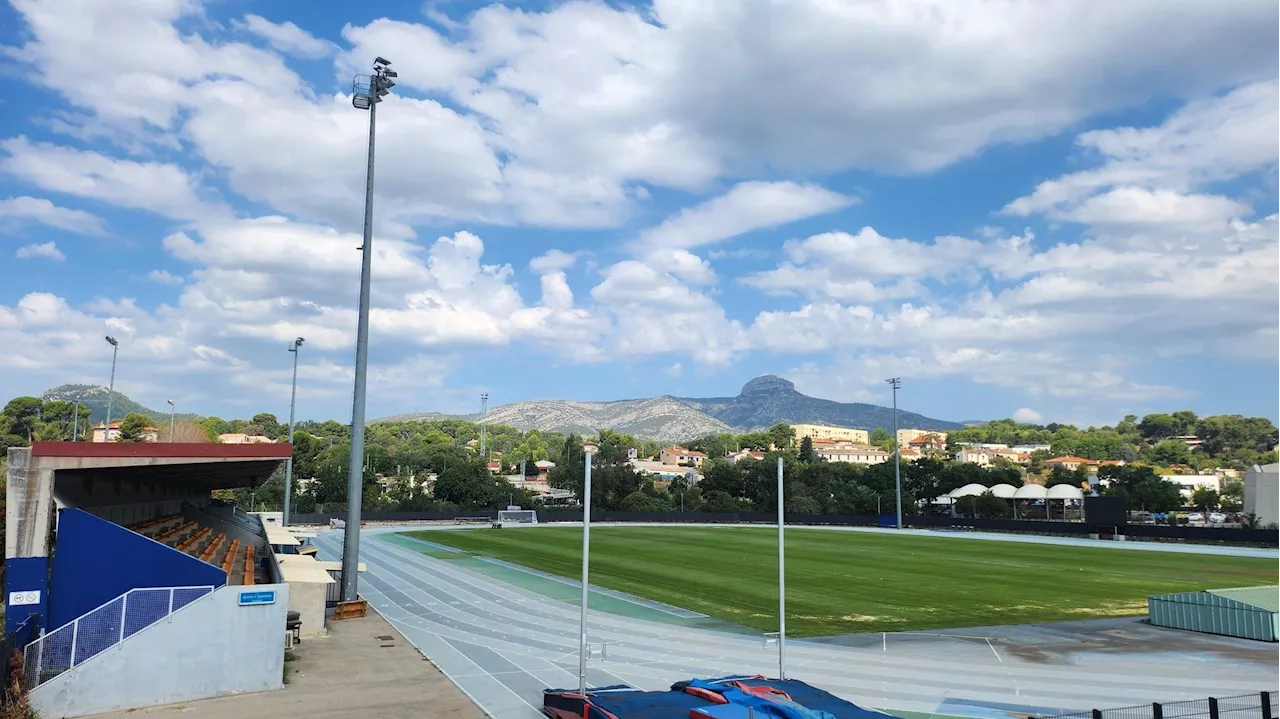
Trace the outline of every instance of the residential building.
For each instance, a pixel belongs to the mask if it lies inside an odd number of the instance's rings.
[[[695,468],[666,463],[661,461],[643,460],[638,459],[628,462],[632,467],[641,473],[666,480],[671,480],[684,477],[690,485],[695,484],[701,479]]]
[[[1183,436],[1178,436],[1171,438],[1183,441],[1187,446],[1189,448],[1194,450],[1199,448],[1203,442],[1197,435],[1185,435]]]
[[[833,440],[849,442],[861,445],[869,444],[869,434],[867,430],[812,424],[794,424],[790,426],[794,429],[797,442],[808,436],[814,441],[823,440]]]
[[[922,455],[919,450],[914,449],[907,447],[903,447],[899,449],[899,454],[902,461],[909,462],[919,459]]]
[[[934,455],[945,453],[946,449],[946,442],[945,437],[937,433],[929,433],[917,437],[910,440],[905,446],[919,451],[924,455]]]
[[[956,456],[956,460],[960,462],[972,463],[981,466],[988,466],[995,455],[991,450],[984,448],[973,448],[966,446],[959,451]]]
[[[752,450],[742,450],[730,454],[726,456],[726,460],[732,463],[736,463],[740,460],[745,459],[762,460],[766,457],[764,452]]]
[[[1009,448],[1021,454],[1030,454],[1037,451],[1043,451],[1047,452],[1051,451],[1052,446],[1048,444],[1028,444],[1024,445],[1014,445]]]
[[[1196,489],[1202,488],[1220,492],[1222,488],[1222,478],[1215,474],[1200,475],[1190,474],[1168,474],[1161,477],[1179,486],[1179,489],[1185,503],[1190,503],[1192,495]]]
[[[995,450],[999,449],[1004,450],[1010,449],[1009,445],[1000,443],[982,443],[964,442],[960,445],[973,449],[990,449]]]
[[[869,465],[882,463],[892,460],[893,452],[887,452],[871,446],[861,446],[847,449],[833,449],[825,448],[821,450],[814,450],[818,457],[829,462],[845,462]]]
[[[663,464],[676,465],[687,463],[696,468],[700,468],[705,460],[707,455],[699,451],[689,450],[677,445],[661,448],[659,456],[659,462]]]
[[[533,463],[536,469],[539,477],[544,477],[550,470],[556,466],[555,463],[545,460],[538,460]]]
[[[627,449],[627,455],[628,461],[638,459],[638,452],[637,448],[631,447]]]
[[[1277,488],[1280,477],[1280,464],[1273,463],[1265,466],[1254,465],[1246,471],[1244,481],[1244,490],[1243,509],[1245,513],[1252,513],[1256,515],[1261,526],[1273,525],[1280,521],[1278,510]]]
[[[931,430],[909,429],[899,429],[897,432],[897,440],[900,446],[904,447],[909,446],[911,441],[922,436],[929,435],[936,435],[945,447],[948,433]]]
[[[224,444],[259,444],[274,443],[274,441],[268,437],[260,435],[250,435],[242,433],[226,433],[218,435],[218,442]]]
[[[1050,468],[1060,466],[1068,470],[1073,471],[1084,466],[1085,470],[1096,469],[1100,464],[1098,461],[1070,455],[1066,455],[1045,460],[1045,465]]]
[[[107,434],[108,439],[104,440],[104,433],[106,430],[102,423],[93,427],[93,442],[111,441],[112,442],[119,441],[120,433],[122,422],[111,422],[109,433]],[[159,438],[158,429],[148,426],[143,428],[143,442],[158,442]]]

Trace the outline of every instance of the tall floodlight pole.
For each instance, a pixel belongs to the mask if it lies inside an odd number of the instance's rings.
[[[785,680],[785,642],[786,630],[785,589],[784,510],[784,489],[783,485],[784,469],[783,459],[780,455],[777,459],[778,532],[778,573],[779,607],[778,663],[779,669],[779,680]]]
[[[72,442],[78,441],[78,417],[80,405],[79,399],[77,400],[74,406]]]
[[[484,462],[487,472],[489,465],[489,458],[487,454],[487,428],[486,424],[488,393],[483,393],[480,395],[482,403],[482,411],[480,421],[481,432],[480,437],[480,455]]]
[[[106,341],[113,346],[113,355],[109,386],[108,401],[104,426],[104,442],[110,442],[110,430],[112,406],[114,391],[114,377],[118,352],[118,341],[114,338],[110,336],[105,336]]]
[[[897,391],[901,386],[901,378],[896,377],[885,380],[891,385],[893,394],[894,447],[896,505],[896,528],[903,529],[902,512],[902,497],[900,471],[900,447],[898,427],[898,418],[896,398]]]
[[[367,109],[370,113],[364,222],[361,271],[349,464],[348,499],[342,562],[342,600],[355,601],[358,597],[358,556],[364,458],[365,411],[372,246],[372,226],[376,121],[376,106],[395,84],[393,80],[397,73],[389,69],[390,62],[378,56],[373,63],[373,75],[357,78],[353,84],[352,104],[358,109]]]
[[[293,341],[288,349],[293,355],[293,368],[289,422],[288,440],[291,446],[291,453],[286,464],[286,472],[282,519],[282,526],[289,526],[290,520],[293,456],[292,446],[294,439],[298,356],[298,351],[304,342],[304,338],[298,337]]]
[[[167,400],[167,404],[171,407],[171,412],[169,432],[169,443],[173,443],[174,439],[175,420],[176,406],[174,400]]]
[[[596,449],[595,442],[587,441],[583,446],[585,459],[583,503],[582,564],[580,618],[579,693],[586,693],[586,665],[588,648],[587,643],[587,622],[589,587],[590,514],[591,508],[591,480],[592,456]]]

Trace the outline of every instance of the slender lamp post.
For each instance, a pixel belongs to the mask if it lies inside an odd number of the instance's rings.
[[[79,399],[75,403],[73,419],[73,431],[72,442],[78,441],[78,417],[80,405]]]
[[[784,489],[783,485],[784,471],[784,464],[783,459],[780,455],[777,459],[778,530],[778,575],[779,597],[779,626],[778,645],[779,655],[778,659],[779,673],[779,680],[785,680],[785,644],[786,630],[785,589],[784,512]]]
[[[294,438],[298,355],[298,351],[304,342],[304,338],[298,336],[287,350],[293,354],[293,369],[288,439],[291,446],[291,454],[287,461],[282,519],[282,526],[289,526],[290,520],[293,456],[292,446]]]
[[[486,472],[489,468],[489,457],[487,453],[487,428],[486,424],[488,393],[483,393],[480,395],[482,403],[482,411],[480,421],[481,430],[480,441],[480,455],[485,465]]]
[[[167,400],[167,404],[171,407],[171,412],[169,432],[169,443],[173,443],[174,439],[175,420],[176,406],[174,400]]]
[[[110,336],[104,337],[108,343],[113,346],[113,355],[109,387],[108,400],[105,423],[104,424],[104,442],[110,442],[110,431],[111,417],[114,389],[114,377],[118,352],[118,341],[114,338]]]
[[[348,501],[342,562],[342,600],[355,601],[358,597],[358,557],[364,457],[365,412],[372,247],[376,106],[395,84],[396,72],[389,69],[390,62],[379,56],[373,63],[373,75],[357,77],[353,84],[352,104],[358,109],[366,109],[370,112],[364,222],[356,350],[348,484]]]
[[[580,619],[579,693],[586,693],[587,635],[587,626],[589,583],[590,516],[591,506],[591,479],[592,457],[598,445],[589,440],[583,444],[585,459],[583,504],[582,565]]]
[[[896,511],[896,528],[903,529],[902,512],[902,496],[900,472],[900,446],[898,431],[898,417],[896,397],[897,392],[901,385],[901,378],[896,377],[885,380],[891,385],[893,394],[894,447],[895,471]]]

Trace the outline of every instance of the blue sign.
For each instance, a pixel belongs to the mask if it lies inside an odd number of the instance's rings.
[[[241,592],[239,596],[239,606],[264,605],[275,604],[276,592],[272,590],[265,591]]]

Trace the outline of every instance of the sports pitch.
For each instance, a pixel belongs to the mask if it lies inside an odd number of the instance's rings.
[[[1275,560],[931,537],[787,528],[787,620],[789,636],[812,636],[1077,620],[1145,614],[1147,596],[1154,594],[1278,583]],[[600,527],[592,528],[591,584],[688,609],[764,631],[777,630],[777,530],[760,527]],[[572,527],[532,527],[501,531],[485,529],[408,532],[413,537],[570,578],[580,577],[581,529]]]

